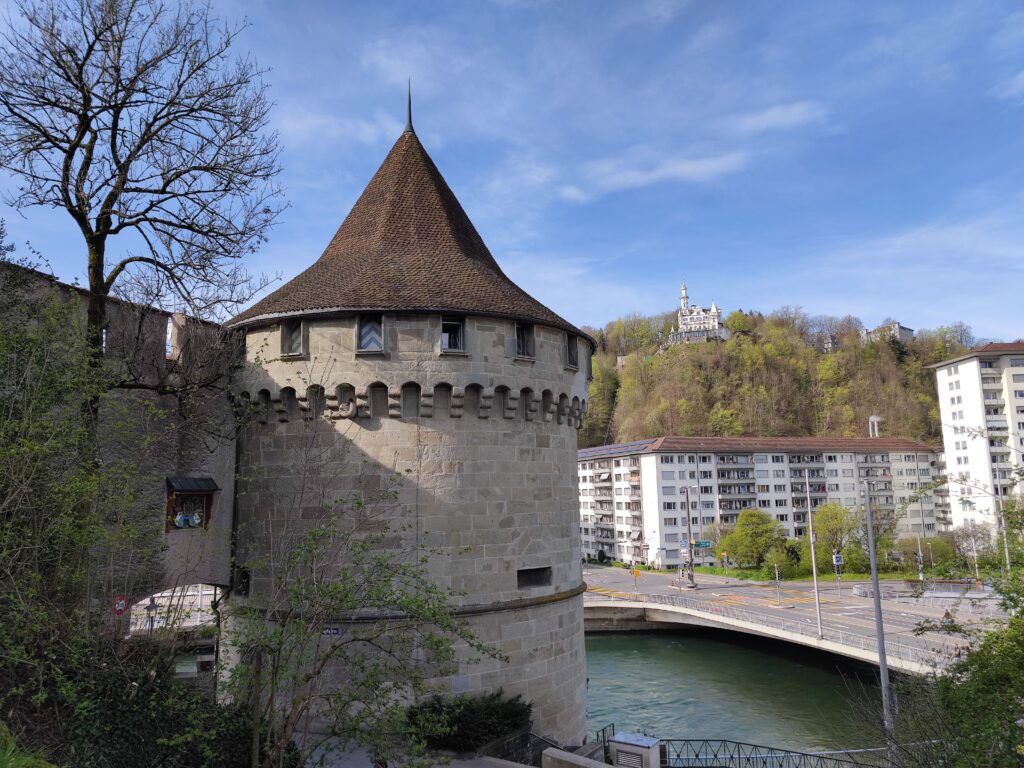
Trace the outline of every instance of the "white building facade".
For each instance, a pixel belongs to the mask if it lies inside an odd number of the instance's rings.
[[[722,312],[713,301],[708,309],[697,305],[690,305],[688,297],[687,287],[684,281],[681,286],[680,308],[677,312],[677,323],[675,329],[669,334],[669,343],[699,342],[715,339],[723,340],[728,338],[729,334],[722,323]]]
[[[1024,492],[1024,366],[1024,343],[997,343],[982,346],[964,355],[935,365],[946,467],[950,478],[949,491],[953,523],[958,526],[965,523],[989,523],[997,531],[999,505],[1005,497]]]
[[[929,489],[938,472],[937,450],[915,441],[898,438],[706,438],[664,437],[579,451],[580,527],[583,556],[671,568],[686,563],[689,534],[696,540],[714,540],[736,523],[741,509],[758,508],[776,519],[791,539],[805,536],[808,511],[830,501],[852,508],[861,504],[860,487],[870,482],[872,508],[877,518],[898,516],[897,532],[900,537],[931,537],[951,528],[948,507]],[[710,564],[718,561],[714,548],[695,551],[695,563]]]

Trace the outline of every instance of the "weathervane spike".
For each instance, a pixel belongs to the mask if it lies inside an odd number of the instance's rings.
[[[407,106],[407,123],[405,128],[405,132],[410,133],[414,133],[412,122],[411,97],[411,77],[408,81]]]

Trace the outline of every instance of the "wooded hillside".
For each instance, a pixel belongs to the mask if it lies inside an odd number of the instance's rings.
[[[869,415],[883,416],[883,434],[937,443],[941,438],[934,373],[924,367],[963,352],[973,341],[968,327],[960,323],[930,331],[920,331],[913,341],[864,342],[861,337],[862,324],[855,318],[810,317],[797,309],[785,308],[771,314],[733,312],[725,321],[733,336],[724,342],[659,345],[672,321],[671,315],[631,316],[610,323],[602,330],[592,330],[600,349],[594,360],[588,416],[580,437],[580,447],[666,435],[767,436],[865,436]],[[827,354],[815,347],[828,337],[835,338],[840,348]],[[618,370],[617,356],[625,356]]]

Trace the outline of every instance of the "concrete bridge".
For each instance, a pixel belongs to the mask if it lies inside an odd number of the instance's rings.
[[[587,593],[584,602],[585,623],[588,630],[621,630],[659,628],[669,628],[673,625],[690,625],[740,632],[806,646],[873,664],[878,664],[878,645],[873,633],[830,627],[823,622],[822,638],[818,638],[816,622],[801,614],[786,616],[779,611],[760,610],[717,604],[705,598],[686,595],[635,593],[597,588]],[[925,674],[944,668],[952,658],[950,639],[930,632],[922,636],[899,634],[899,640],[885,640],[889,668],[912,674]]]

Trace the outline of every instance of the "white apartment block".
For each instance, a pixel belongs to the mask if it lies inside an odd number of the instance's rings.
[[[954,526],[969,522],[989,523],[995,532],[999,528],[997,512],[1001,498],[1023,492],[1024,454],[1024,343],[995,343],[982,346],[964,355],[935,365],[945,459],[950,479],[949,492]]]
[[[685,564],[688,546],[687,517],[694,540],[711,540],[735,523],[741,510],[755,507],[773,515],[792,539],[805,536],[808,511],[830,500],[849,508],[861,505],[860,487],[869,485],[873,512],[879,518],[901,514],[896,530],[901,537],[932,536],[950,529],[949,510],[932,493],[913,498],[941,473],[936,450],[911,440],[896,438],[763,438],[663,437],[578,451],[582,553],[594,559],[603,551],[608,558],[629,563],[646,563],[666,569]],[[695,563],[712,565],[718,555],[712,550],[695,550]]]

